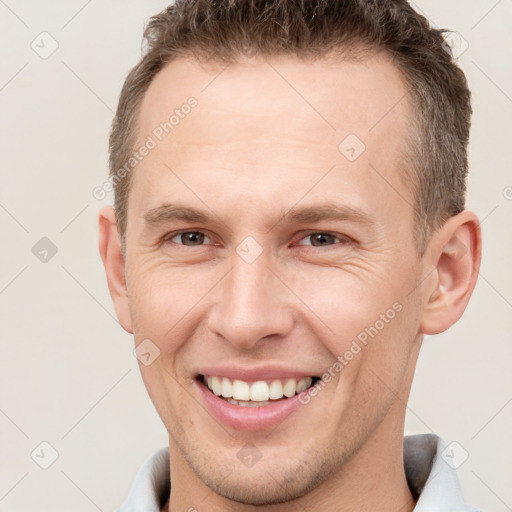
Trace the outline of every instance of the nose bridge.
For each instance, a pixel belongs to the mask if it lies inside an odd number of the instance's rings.
[[[268,267],[271,259],[263,253],[252,261],[237,252],[233,254],[231,271],[222,282],[215,310],[210,317],[210,329],[224,338],[229,342],[242,348],[251,348],[262,338],[273,335],[285,335],[292,327],[293,321],[290,309],[286,305],[286,299],[283,288]]]

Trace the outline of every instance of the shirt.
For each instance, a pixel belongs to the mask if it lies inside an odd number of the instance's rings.
[[[450,460],[449,450],[441,438],[433,434],[418,434],[404,437],[404,466],[408,485],[414,497],[418,500],[413,512],[479,512],[478,510],[465,504],[462,499],[457,475]],[[159,512],[168,499],[170,491],[170,480],[169,451],[168,447],[163,447],[146,459],[137,473],[127,498],[122,505],[116,512]]]

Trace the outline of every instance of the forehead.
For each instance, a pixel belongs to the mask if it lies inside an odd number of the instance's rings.
[[[283,198],[282,187],[291,180],[300,188],[312,184],[335,165],[336,169],[323,183],[326,192],[332,193],[332,184],[358,200],[368,186],[380,187],[387,181],[385,190],[391,199],[397,199],[395,188],[404,196],[408,193],[403,187],[399,167],[408,130],[410,103],[401,73],[382,53],[357,61],[332,57],[309,61],[293,57],[249,58],[228,65],[202,64],[190,58],[180,58],[169,63],[156,75],[142,101],[139,117],[139,145],[150,137],[156,145],[138,166],[133,177],[133,187],[145,195],[149,207],[155,207],[166,200],[176,182],[177,172],[186,172],[196,192],[204,185],[209,190],[221,183],[226,192],[246,191],[253,198],[266,193],[273,187],[275,198]],[[162,184],[169,180],[170,188]]]
[[[387,129],[402,117],[408,106],[404,81],[400,71],[392,63],[384,52],[376,54],[369,54],[364,58],[347,60],[332,54],[317,60],[302,60],[293,56],[242,58],[235,63],[223,64],[213,62],[202,64],[191,58],[179,58],[166,65],[153,79],[141,103],[139,122],[142,133],[146,133],[163,121],[193,95],[201,105],[201,110],[215,111],[219,117],[210,120],[210,126],[219,126],[221,121],[225,124],[230,122],[239,124],[239,116],[273,120],[294,117],[295,124],[301,121],[314,125],[304,133],[309,139],[323,139],[331,133],[350,129],[358,130],[362,138],[368,138],[384,118],[389,117],[383,125]],[[195,116],[187,125],[202,126],[205,117]],[[183,130],[176,129],[173,134],[176,139]],[[213,136],[216,132],[211,129],[207,135]]]

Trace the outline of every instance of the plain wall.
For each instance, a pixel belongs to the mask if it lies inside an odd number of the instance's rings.
[[[107,179],[107,151],[110,126],[124,77],[140,56],[142,29],[148,18],[168,5],[163,0],[57,1],[47,2],[6,0],[0,3],[0,37],[2,41],[2,63],[0,77],[0,227],[1,231],[0,276],[1,348],[0,369],[0,511],[113,511],[125,498],[142,460],[168,442],[167,434],[145,390],[133,352],[133,338],[121,329],[115,317],[97,247],[97,212],[103,204],[112,203],[112,195],[98,202],[91,191]],[[512,388],[511,355],[512,281],[511,260],[512,180],[510,147],[512,128],[512,5],[511,1],[423,0],[415,4],[436,25],[457,30],[470,45],[459,59],[472,89],[474,114],[471,140],[468,206],[481,217],[483,234],[483,260],[479,282],[462,321],[440,336],[425,338],[409,403],[406,433],[435,432],[448,442],[457,441],[469,455],[458,471],[466,501],[485,510],[504,511],[512,508]],[[54,464],[43,470],[30,456],[46,440],[60,454]],[[49,238],[58,252],[46,262],[39,261],[32,249],[43,236]],[[51,49],[51,40],[37,38],[47,30],[60,46],[50,57],[43,59],[30,47],[34,38],[41,49]]]

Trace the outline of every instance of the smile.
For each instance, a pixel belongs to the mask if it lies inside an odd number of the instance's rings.
[[[299,379],[291,378],[267,380],[261,380],[253,382],[248,382],[237,379],[233,380],[226,377],[202,375],[202,381],[213,394],[224,399],[231,404],[243,407],[259,407],[271,405],[280,400],[291,398],[312,386],[318,378],[316,377],[304,377]]]

